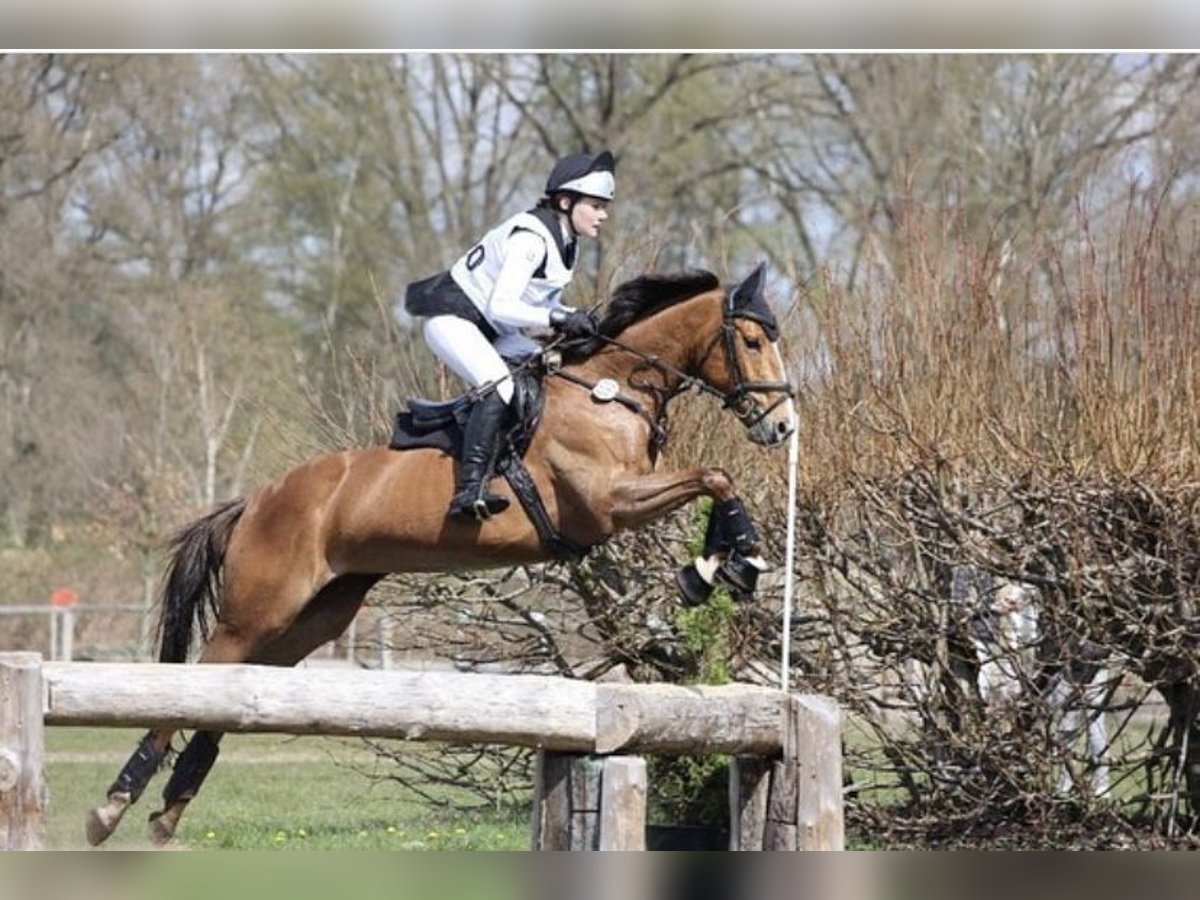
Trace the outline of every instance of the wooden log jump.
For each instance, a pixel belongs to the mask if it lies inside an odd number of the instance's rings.
[[[38,846],[43,823],[45,786],[42,764],[43,726],[173,727],[224,731],[368,736],[439,742],[517,745],[540,750],[533,846],[548,849],[644,849],[646,774],[641,754],[729,754],[742,761],[731,773],[733,849],[842,849],[840,732],[836,707],[828,700],[749,685],[696,686],[593,683],[550,676],[280,668],[246,665],[196,665],[43,662],[39,654],[0,654],[0,849]]]

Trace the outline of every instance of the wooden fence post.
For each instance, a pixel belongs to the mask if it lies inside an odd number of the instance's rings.
[[[645,760],[634,756],[600,756],[538,751],[533,818],[533,850],[644,850],[647,788]]]
[[[601,778],[599,851],[641,851],[646,849],[647,796],[648,792],[646,759],[638,756],[610,756],[604,758]]]
[[[772,766],[771,761],[765,757],[745,756],[735,756],[730,760],[729,777],[730,818],[731,824],[729,850],[734,851],[758,851],[763,849],[768,806],[768,796]]]
[[[35,653],[0,653],[0,850],[40,850],[43,842],[46,801],[44,768],[43,686],[40,655]]]
[[[837,705],[828,698],[811,695],[793,695],[789,700],[782,759],[773,763],[772,767],[763,842],[763,850],[844,850],[844,815],[843,811],[840,715]]]

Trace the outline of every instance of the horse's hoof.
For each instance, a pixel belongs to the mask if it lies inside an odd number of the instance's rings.
[[[714,589],[713,585],[704,579],[698,570],[696,564],[689,564],[677,572],[675,580],[680,593],[683,604],[688,607],[700,606],[707,602]]]
[[[150,841],[157,846],[163,846],[172,841],[180,815],[171,808],[153,813],[149,817],[148,830]]]
[[[736,594],[739,601],[744,602],[752,599],[756,590],[759,574],[767,569],[767,564],[759,557],[743,557],[735,555],[724,561],[717,570],[716,581],[728,587]]]
[[[129,793],[117,793],[109,796],[109,802],[102,806],[94,808],[87,814],[85,821],[85,833],[87,842],[91,846],[98,846],[106,840],[114,831],[132,802]]]

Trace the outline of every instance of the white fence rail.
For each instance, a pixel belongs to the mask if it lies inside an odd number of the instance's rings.
[[[74,662],[79,647],[78,634],[89,617],[113,615],[152,617],[156,614],[142,605],[121,604],[103,605],[82,603],[71,606],[55,606],[48,604],[20,604],[0,605],[0,618],[20,618],[47,619],[48,626],[44,653],[46,660]],[[364,612],[352,621],[344,637],[319,648],[313,655],[317,658],[343,658],[372,668],[390,669],[397,664],[392,638],[394,619],[385,612],[364,606]],[[150,631],[140,623],[131,633],[130,645],[149,643],[143,638]],[[43,652],[37,647],[10,647],[4,649]],[[142,657],[151,659],[151,647],[140,647]]]
[[[74,657],[77,629],[80,618],[91,615],[108,614],[128,615],[133,614],[145,614],[145,607],[138,605],[81,605],[63,606],[26,604],[0,605],[0,617],[16,617],[33,618],[48,617],[48,640],[47,657],[52,660],[71,661]]]

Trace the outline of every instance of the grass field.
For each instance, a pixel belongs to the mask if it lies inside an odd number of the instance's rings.
[[[357,741],[331,738],[236,734],[225,737],[217,764],[183,818],[174,844],[178,849],[301,850],[528,850],[531,836],[526,814],[467,815],[432,809],[392,783],[374,784],[353,767],[372,764],[372,758]],[[98,803],[140,738],[141,730],[51,727],[46,733],[49,800],[45,844],[48,849],[84,849],[83,824],[86,812]],[[104,849],[148,849],[146,817],[160,806],[160,795],[170,773],[159,773],[107,843]]]

